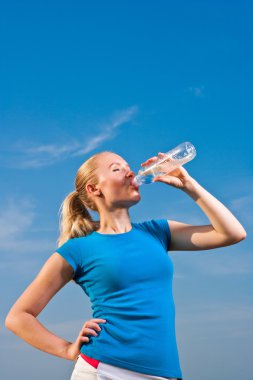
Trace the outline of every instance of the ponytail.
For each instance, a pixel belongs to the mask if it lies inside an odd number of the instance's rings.
[[[86,183],[94,184],[98,184],[98,178],[96,172],[98,166],[97,157],[104,153],[103,151],[92,156],[81,165],[77,172],[75,183],[76,190],[69,193],[62,203],[60,209],[60,220],[59,224],[60,234],[57,243],[59,247],[68,240],[77,237],[85,236],[100,228],[100,221],[93,220],[88,210],[89,209],[98,212],[97,206],[89,196],[86,191]]]
[[[77,191],[72,191],[65,199],[62,203],[60,210],[61,214],[60,219],[60,236],[58,240],[58,246],[62,245],[65,242],[69,239],[77,237],[85,236],[99,228],[99,221],[94,221],[91,216],[83,202],[81,200]]]

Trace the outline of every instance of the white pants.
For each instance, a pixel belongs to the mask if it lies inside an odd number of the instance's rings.
[[[165,380],[169,379],[174,380],[178,380],[175,378],[168,378],[150,375],[144,374],[126,369],[111,365],[101,362],[99,363],[97,368],[93,367],[92,365],[87,362],[79,355],[77,360],[73,371],[70,380]]]

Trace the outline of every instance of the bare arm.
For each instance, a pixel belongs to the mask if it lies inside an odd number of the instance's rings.
[[[230,211],[217,199],[200,185],[197,181],[193,179],[183,167],[179,166],[172,171],[155,178],[153,182],[162,182],[182,190],[190,196],[203,211],[209,219],[211,224],[207,225],[197,226],[176,221],[168,220],[169,227],[171,232],[170,251],[178,251],[183,250],[187,251],[212,249],[237,243],[242,240],[247,236],[245,229]],[[156,161],[159,157],[154,156],[140,165],[144,166]],[[163,157],[165,153],[158,153]]]
[[[196,226],[171,220],[168,220],[171,233],[171,237],[170,250],[174,251],[185,250],[189,251],[196,250],[206,250],[231,245],[237,243],[246,238],[246,231],[240,223],[235,217],[222,203],[206,190],[196,181],[192,177],[190,179],[182,190],[188,194],[204,212],[212,224]]]
[[[43,351],[56,356],[71,360],[74,360],[69,356],[68,349],[71,343],[57,336],[44,327],[36,318],[54,295],[67,283],[72,279],[73,269],[58,253],[54,253],[48,259],[33,282],[29,285],[10,310],[5,320],[5,326],[29,344]]]
[[[207,225],[193,225],[180,222],[172,220],[168,220],[168,222],[171,234],[171,239],[169,249],[169,251],[187,251],[208,250],[231,245],[237,243],[245,238],[244,236],[238,237],[237,239],[226,236],[215,231],[215,230],[211,224]]]

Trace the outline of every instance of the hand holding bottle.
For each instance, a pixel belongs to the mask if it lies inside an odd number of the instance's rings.
[[[167,174],[163,174],[162,176],[156,176],[153,180],[153,182],[162,182],[170,185],[176,188],[182,189],[186,187],[186,185],[190,179],[191,178],[186,169],[181,166],[178,166],[178,167],[174,169]],[[158,156],[154,156],[150,158],[140,165],[143,167],[149,165],[166,156],[166,154],[160,152],[159,151]],[[166,161],[172,161],[169,157]]]
[[[140,165],[143,167],[138,171],[138,173],[134,179],[134,183],[139,186],[143,184],[148,184],[159,181],[167,183],[175,187],[179,188],[183,188],[186,182],[190,177],[188,172],[181,166],[193,159],[196,155],[196,150],[194,146],[189,142],[184,142],[169,151],[165,153],[158,153],[158,157],[154,156],[149,159]]]

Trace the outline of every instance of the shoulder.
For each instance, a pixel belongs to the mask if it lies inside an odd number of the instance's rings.
[[[69,239],[57,247],[55,251],[65,257],[70,256],[74,258],[77,260],[79,259],[80,251],[80,242],[78,238],[71,238]]]
[[[64,242],[57,247],[57,249],[63,249],[74,248],[78,246],[78,238],[70,238]]]
[[[169,229],[168,219],[159,218],[161,219],[153,219],[147,220],[140,222],[133,223],[136,227],[141,229],[150,231],[151,233],[160,231],[161,230],[162,230],[167,233]]]
[[[156,219],[144,220],[146,221],[136,223],[136,227],[150,234],[160,241],[166,249],[167,250],[169,249],[169,245],[171,237],[171,235],[168,220],[163,218],[159,218],[161,219]]]

